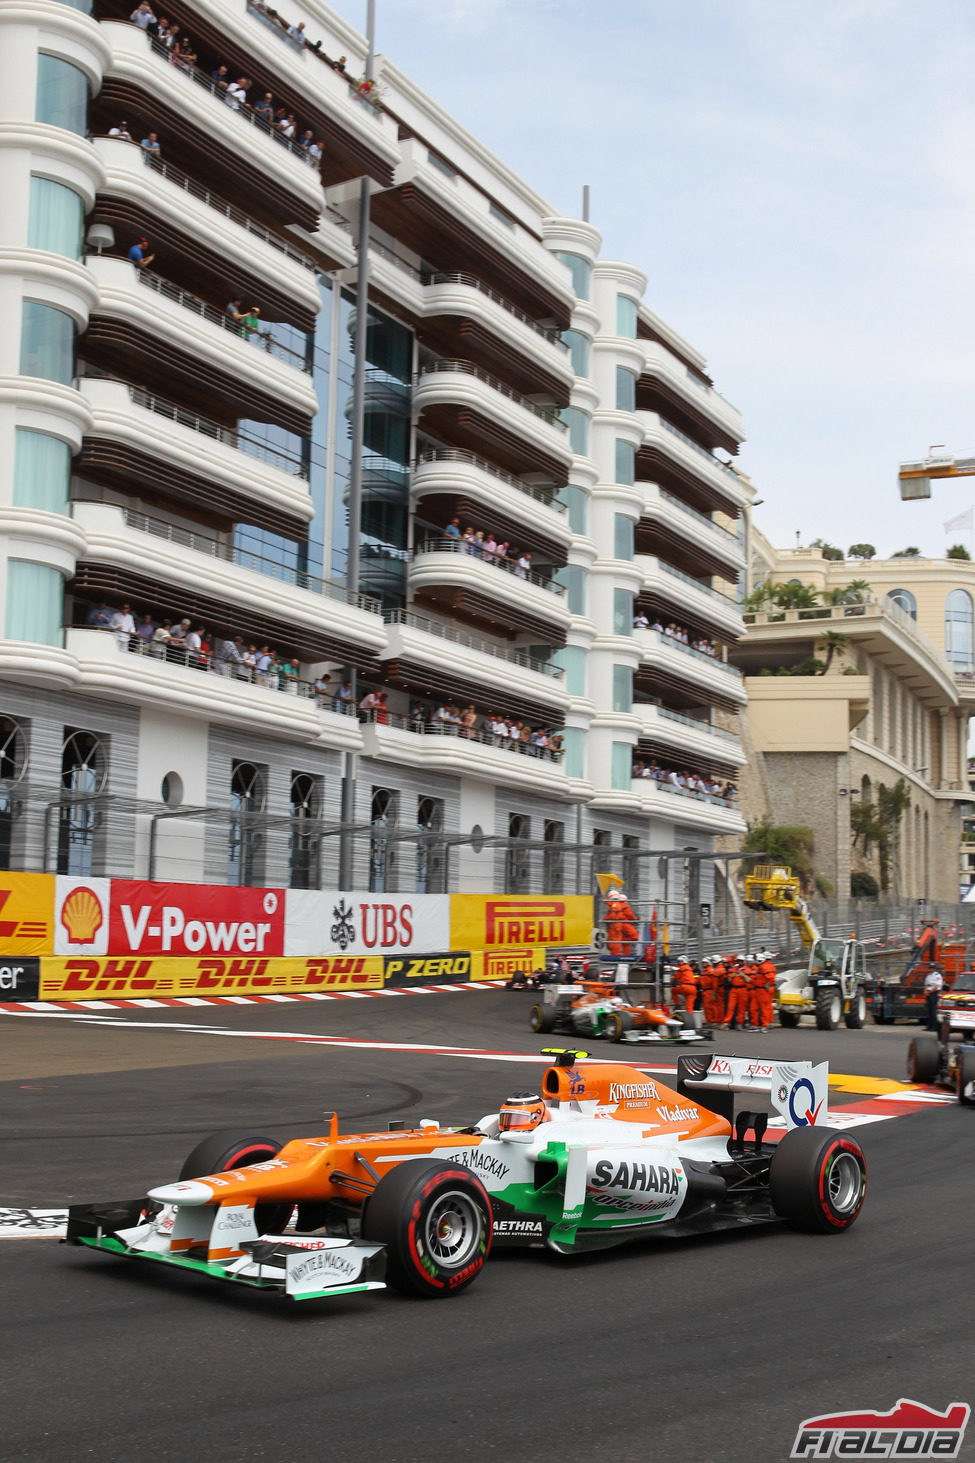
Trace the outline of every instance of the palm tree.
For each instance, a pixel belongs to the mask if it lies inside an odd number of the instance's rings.
[[[811,586],[802,584],[798,581],[791,581],[775,586],[773,593],[776,605],[784,609],[804,609],[816,607],[818,600],[818,592]]]
[[[821,644],[825,649],[826,657],[822,673],[827,675],[834,656],[844,657],[847,640],[845,635],[831,630],[824,633],[821,639]]]

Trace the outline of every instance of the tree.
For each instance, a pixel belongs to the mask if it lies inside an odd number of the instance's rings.
[[[851,897],[855,899],[868,898],[876,898],[879,893],[879,884],[875,877],[866,871],[856,871],[851,874],[850,889]]]
[[[920,557],[920,549],[915,546],[911,546],[896,552],[891,555],[892,558],[907,558]]]
[[[959,543],[951,546],[946,553],[946,558],[950,559],[970,561],[971,555],[964,545]]]
[[[746,835],[742,843],[743,852],[763,852],[769,863],[788,865],[799,879],[803,887],[807,887],[812,877],[813,865],[814,836],[811,827],[796,825],[773,825],[767,818],[753,826]]]
[[[755,587],[745,598],[743,602],[743,608],[748,612],[761,612],[774,603],[774,586],[769,578]]]
[[[850,546],[848,550],[848,557],[862,559],[872,559],[876,554],[876,549],[874,545],[867,543],[858,543]]]
[[[845,654],[845,649],[847,642],[847,637],[841,633],[830,630],[823,635],[820,643],[826,652],[826,658],[822,673],[826,675],[835,656],[842,658]]]
[[[829,543],[821,538],[818,538],[812,541],[810,547],[820,548],[823,558],[832,561],[843,561],[844,557],[843,551],[837,546]]]
[[[802,584],[799,580],[793,580],[786,583],[774,586],[773,593],[774,603],[779,607],[785,609],[796,609],[813,608],[817,605],[818,593],[812,586]]]

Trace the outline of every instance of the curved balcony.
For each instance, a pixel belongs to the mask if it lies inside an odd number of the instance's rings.
[[[653,601],[667,607],[667,615],[678,620],[690,615],[696,623],[701,623],[720,639],[736,641],[744,634],[744,623],[739,605],[718,591],[700,583],[659,558],[645,555],[636,555],[633,561],[642,572],[645,591]]]
[[[170,253],[205,275],[216,298],[232,279],[242,294],[259,301],[267,318],[283,318],[301,329],[310,330],[320,305],[315,269],[309,258],[173,166],[148,157],[138,145],[113,138],[96,138],[94,144],[105,166],[106,184],[95,211],[95,218],[113,224],[122,239],[149,236],[157,252],[164,257]]]
[[[188,386],[207,398],[215,411],[272,421],[292,431],[303,432],[318,408],[313,382],[304,360],[260,333],[252,342],[226,326],[228,317],[157,276],[136,271],[126,260],[95,256],[88,264],[98,284],[99,296],[84,343],[84,354],[109,369],[129,370],[138,377],[152,380],[165,393],[169,388],[184,396]]]
[[[573,459],[566,426],[554,416],[554,412],[529,400],[480,368],[466,361],[441,360],[421,369],[414,390],[414,407],[426,432],[499,461],[509,472],[536,470],[563,482]]]
[[[637,478],[654,481],[705,511],[719,510],[737,518],[746,502],[746,489],[737,473],[658,413],[638,409],[636,416],[645,436],[637,455]]]
[[[79,467],[90,477],[131,492],[134,485],[150,495],[160,494],[198,508],[210,509],[232,522],[244,519],[288,536],[300,535],[315,513],[302,463],[252,437],[189,412],[161,398],[119,382],[87,376],[79,381],[79,388],[91,411],[92,421],[86,435]]]
[[[492,706],[498,712],[525,718],[536,724],[551,720],[554,714],[561,720],[570,703],[561,669],[532,657],[528,651],[491,641],[408,610],[385,611],[388,640],[381,657],[389,680],[415,690],[420,688],[432,695],[444,695],[453,700],[472,700]]]
[[[465,778],[480,778],[492,785],[561,797],[568,796],[568,780],[562,764],[562,753],[546,752],[535,755],[530,748],[524,752],[494,738],[488,733],[471,732],[465,735],[454,727],[423,723],[415,724],[404,718],[390,714],[385,722],[372,721],[363,728],[364,755],[406,766],[453,774]]]
[[[198,68],[172,65],[172,53],[159,41],[134,24],[108,21],[102,24],[112,44],[112,63],[103,85],[100,102],[109,104],[118,115],[130,115],[137,110],[151,114],[157,131],[170,147],[189,147],[202,164],[217,169],[226,180],[234,179],[238,190],[258,201],[275,217],[313,229],[323,206],[321,180],[296,144],[274,134],[269,124],[247,107],[232,107],[207,74]]]
[[[435,348],[450,356],[463,349],[510,374],[528,390],[549,393],[560,406],[568,405],[575,376],[565,346],[557,330],[544,326],[471,273],[455,272],[423,275],[422,315],[432,325],[429,334]]]
[[[688,757],[709,767],[720,769],[724,776],[747,761],[739,739],[731,733],[653,703],[634,702],[633,711],[639,722],[641,755],[645,746]]]
[[[641,810],[644,814],[703,832],[741,834],[747,831],[746,822],[737,806],[706,794],[690,792],[667,783],[635,777],[631,782],[632,793],[639,799]]]
[[[638,342],[642,350],[643,366],[638,386],[638,396],[657,398],[666,416],[669,406],[687,417],[718,446],[733,454],[744,437],[743,423],[739,412],[698,375],[694,373],[662,343],[643,339]]]
[[[692,562],[703,566],[703,572],[717,574],[728,580],[735,580],[745,565],[744,551],[736,536],[674,495],[652,483],[640,483],[644,499],[637,533],[648,528],[653,536]]]
[[[634,630],[633,639],[641,651],[641,676],[646,674],[676,694],[698,704],[714,704],[730,709],[745,704],[746,697],[741,674],[736,668],[682,644],[671,637],[653,630]]]
[[[553,498],[550,491],[528,484],[472,452],[453,448],[431,448],[421,453],[414,470],[411,490],[415,502],[424,502],[430,517],[448,522],[456,514],[492,531],[496,537],[516,542],[534,552],[563,560],[573,539],[564,505]]]
[[[542,640],[554,638],[563,641],[572,618],[566,604],[564,587],[538,573],[522,571],[510,560],[484,559],[469,553],[463,544],[452,538],[430,540],[416,546],[409,570],[409,587],[413,596],[441,610],[504,627],[512,633],[537,634]]]

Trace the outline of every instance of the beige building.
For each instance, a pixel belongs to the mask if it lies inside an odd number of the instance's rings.
[[[853,847],[857,803],[877,804],[879,793],[903,782],[907,800],[888,854],[888,891],[892,897],[955,900],[958,896],[963,803],[970,795],[967,783],[968,716],[975,705],[974,565],[963,561],[907,559],[830,561],[817,549],[774,550],[751,523],[748,532],[749,590],[765,582],[809,587],[816,591],[816,604],[791,610],[767,606],[745,617],[749,629],[733,656],[745,676],[748,705],[741,722],[749,764],[741,780],[741,805],[747,820],[811,826],[815,836],[815,871],[842,897],[849,891],[851,874],[860,870],[881,879],[881,861],[875,841],[864,850],[862,834]],[[851,603],[830,603],[855,580],[860,586]]]

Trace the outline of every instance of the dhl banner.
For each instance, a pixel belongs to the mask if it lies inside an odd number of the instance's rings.
[[[1,871],[0,876],[0,956],[26,956],[50,954],[53,950],[54,928],[55,879],[53,875]]]
[[[383,985],[383,959],[377,955],[302,958],[178,957],[49,958],[41,960],[40,999],[49,1000],[135,999],[198,996],[254,995],[310,991],[323,992],[380,989]]]
[[[485,957],[496,954],[518,956],[537,963],[544,963],[544,947],[589,946],[593,921],[593,898],[584,896],[513,896],[456,894],[451,896],[451,947],[484,952]],[[536,958],[540,949],[541,960]]]

